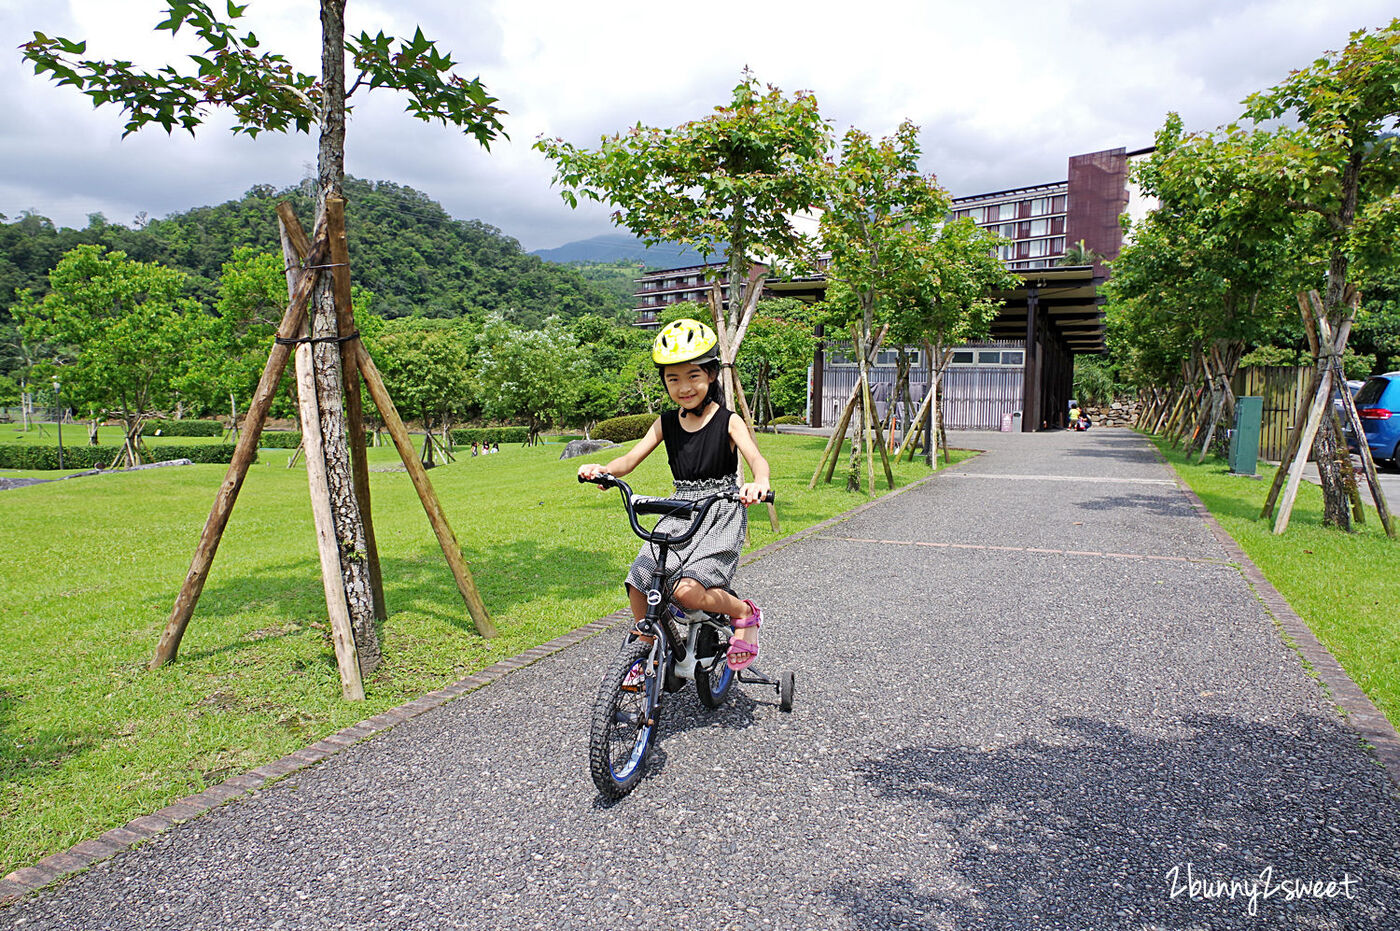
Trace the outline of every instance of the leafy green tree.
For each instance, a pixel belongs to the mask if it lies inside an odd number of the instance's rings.
[[[932,248],[952,201],[933,176],[923,174],[919,164],[921,154],[917,126],[906,119],[892,136],[878,141],[854,127],[844,135],[839,163],[828,167],[824,188],[826,199],[819,226],[822,246],[831,255],[826,276],[836,287],[829,287],[825,304],[830,320],[839,325],[854,325],[855,350],[860,371],[857,388],[838,424],[838,440],[854,409],[861,426],[852,450],[846,485],[851,491],[860,487],[858,461],[864,446],[871,494],[874,482],[874,447],[884,455],[884,444],[870,439],[870,430],[880,427],[867,421],[867,408],[873,408],[867,371],[873,360],[877,306],[886,301],[892,305],[915,290],[928,273]],[[886,461],[886,478],[892,488],[893,480]]]
[[[581,196],[617,207],[612,219],[648,243],[673,242],[692,246],[705,255],[724,251],[728,291],[727,306],[717,323],[723,362],[734,363],[767,272],[755,260],[772,263],[805,262],[813,258],[813,241],[796,226],[793,219],[819,203],[822,195],[822,163],[831,136],[812,95],[799,91],[789,99],[776,86],[765,89],[746,71],[728,103],[704,118],[667,129],[637,127],[604,139],[597,150],[584,150],[558,139],[540,139],[535,146],[554,162],[563,197],[573,207]],[[733,399],[732,367],[723,371],[726,393]]]
[[[568,417],[577,397],[581,354],[573,335],[554,318],[541,329],[518,329],[499,316],[490,316],[482,332],[476,366],[476,388],[484,414],[489,417],[507,420],[526,420],[530,442],[534,443],[543,429]]]
[[[42,301],[17,307],[28,338],[49,342],[60,354],[46,373],[61,376],[64,397],[75,407],[92,406],[120,417],[125,425],[128,464],[139,463],[139,433],[142,420],[172,400],[174,384],[181,373],[186,347],[205,333],[210,319],[182,293],[185,276],[155,264],[134,262],[120,252],[104,254],[100,247],[85,245],[68,252],[51,274],[51,289]]]
[[[281,257],[241,246],[224,266],[218,284],[217,316],[211,320],[199,339],[189,347],[187,369],[174,383],[182,397],[204,411],[242,409],[252,395],[267,359],[268,350],[286,304],[286,278]],[[290,380],[280,401],[283,415],[295,409]]]
[[[1400,18],[1383,28],[1353,32],[1345,49],[1327,53],[1275,86],[1246,97],[1243,117],[1252,126],[1231,125],[1218,132],[1192,135],[1182,143],[1182,157],[1163,166],[1167,181],[1209,192],[1226,204],[1248,205],[1256,216],[1287,214],[1293,221],[1285,226],[1290,230],[1310,224],[1313,248],[1324,258],[1323,309],[1334,333],[1348,312],[1348,293],[1357,283],[1356,268],[1382,265],[1394,251],[1394,234],[1400,222],[1400,141],[1394,134],[1400,110]],[[1336,448],[1337,432],[1330,423],[1317,433],[1314,454],[1320,465],[1325,504],[1325,523],[1348,528],[1349,457]],[[1332,378],[1330,371],[1323,374],[1324,391]]]
[[[1172,113],[1157,137],[1156,153],[1134,171],[1145,192],[1158,198],[1162,206],[1130,230],[1127,244],[1113,264],[1114,276],[1107,284],[1109,344],[1124,376],[1137,385],[1176,384],[1180,391],[1192,391],[1203,381],[1209,388],[1208,400],[1191,420],[1180,420],[1173,431],[1178,439],[1197,437],[1204,457],[1217,426],[1229,412],[1228,384],[1248,348],[1264,344],[1288,344],[1302,338],[1295,294],[1320,272],[1309,252],[1313,221],[1266,202],[1249,190],[1218,190],[1201,182],[1205,170],[1196,147],[1183,137],[1180,118]]]
[[[585,427],[599,420],[623,414],[651,412],[664,394],[650,356],[653,333],[635,326],[611,321],[599,316],[578,317],[569,324],[569,330],[577,342],[580,352],[578,380],[579,391],[571,413],[566,420]]]
[[[816,342],[813,332],[815,314],[808,305],[791,298],[759,301],[745,341],[745,352],[739,363],[745,382],[753,386],[754,420],[766,426],[777,416],[803,414],[806,408],[808,367],[812,360]]]
[[[992,297],[994,291],[1013,289],[1021,283],[997,258],[999,237],[982,229],[967,217],[945,223],[930,242],[918,244],[910,257],[911,273],[903,279],[903,286],[892,291],[883,316],[890,324],[890,340],[900,347],[915,345],[923,346],[928,390],[922,412],[908,421],[925,420],[926,446],[931,463],[936,444],[930,440],[944,437],[941,384],[953,346],[989,337],[991,324],[1003,302]],[[907,361],[900,366],[907,373]]]
[[[370,344],[372,354],[390,392],[401,412],[420,421],[429,435],[437,429],[449,430],[472,401],[472,358],[475,347],[475,335],[467,322],[402,318],[384,322]]]
[[[77,87],[97,104],[117,104],[127,115],[126,134],[155,122],[169,133],[177,125],[192,132],[216,109],[233,113],[235,133],[319,129],[316,200],[320,215],[329,199],[343,196],[346,100],[362,87],[395,89],[405,95],[407,111],[418,119],[453,125],[486,146],[502,132],[501,111],[478,79],[468,81],[452,72],[455,63],[418,29],[410,40],[365,32],[347,41],[344,30],[345,0],[320,0],[322,69],[320,77],[298,72],[279,54],[262,51],[256,35],[236,28],[246,8],[229,1],[225,20],[204,0],[169,0],[168,17],[155,27],[173,35],[188,25],[199,41],[201,53],[191,54],[185,71],[169,65],[153,72],[134,69],[129,61],[84,60],[87,44],[37,33],[21,47],[38,74],[49,73],[58,84]],[[339,348],[324,342],[313,349],[327,475],[345,591],[362,676],[374,671],[381,659],[366,559],[366,538],[346,447]],[[337,335],[337,318],[332,275],[318,277],[311,304],[310,333],[319,339]],[[174,617],[156,663],[169,662],[178,646]],[[347,50],[359,74],[347,91],[345,65]],[[358,694],[358,687],[346,680],[346,695]]]
[[[1064,255],[1055,263],[1060,266],[1086,266],[1104,262],[1104,256],[1086,246],[1085,240],[1081,239],[1067,248]]]
[[[18,404],[20,400],[20,387],[18,382],[8,376],[0,375],[0,407],[12,406]]]

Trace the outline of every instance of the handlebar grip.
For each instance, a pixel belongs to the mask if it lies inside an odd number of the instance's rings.
[[[762,503],[773,504],[775,501],[775,493],[770,489],[762,498]]]
[[[593,484],[603,488],[615,487],[616,479],[611,475],[607,473],[601,473],[593,478],[587,478],[578,474],[577,479],[580,484]]]

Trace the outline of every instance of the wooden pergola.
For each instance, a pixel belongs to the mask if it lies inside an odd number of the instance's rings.
[[[1105,317],[1100,287],[1107,277],[1092,265],[1013,270],[1024,283],[1013,290],[994,292],[992,296],[1005,302],[991,325],[991,339],[1024,341],[1027,348],[1022,430],[1028,432],[1047,427],[1063,426],[1072,392],[1074,354],[1101,354],[1105,349]],[[811,302],[823,299],[827,281],[823,276],[767,281],[766,288],[773,296],[790,297]],[[822,426],[820,419],[824,354],[819,345],[814,360],[812,394],[813,426]]]
[[[1029,432],[1045,427],[1063,427],[1073,389],[1073,355],[1102,353],[1105,349],[1105,317],[1100,286],[1105,279],[1092,265],[1017,270],[1013,271],[1025,283],[1010,291],[995,292],[993,296],[1005,302],[991,326],[991,339],[1025,341],[1026,350],[1022,430]]]

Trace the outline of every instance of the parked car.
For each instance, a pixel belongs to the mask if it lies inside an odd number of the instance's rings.
[[[1355,395],[1354,400],[1372,457],[1378,461],[1388,461],[1392,468],[1400,468],[1400,370],[1369,378]],[[1348,446],[1354,452],[1359,451],[1355,435],[1348,435]]]

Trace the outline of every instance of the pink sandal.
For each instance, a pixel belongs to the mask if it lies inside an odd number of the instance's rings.
[[[735,672],[743,670],[756,660],[759,650],[758,645],[735,637],[731,641],[726,657],[726,664],[729,669]],[[749,607],[751,613],[748,617],[732,620],[732,625],[735,629],[756,628],[761,627],[762,615],[761,611],[750,599],[743,602]],[[745,657],[736,660],[736,656]]]

